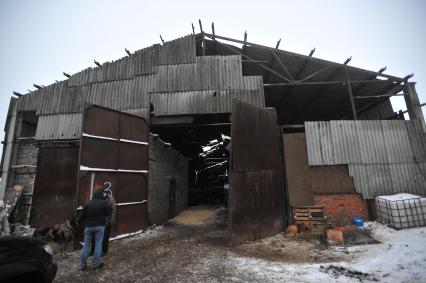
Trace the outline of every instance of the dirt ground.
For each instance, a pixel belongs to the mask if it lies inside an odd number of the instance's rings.
[[[79,251],[57,256],[58,272],[54,282],[198,282],[257,282],[252,273],[238,272],[233,266],[232,257],[257,258],[273,261],[296,263],[300,262],[323,263],[332,261],[344,256],[344,252],[338,256],[328,252],[319,241],[288,238],[281,234],[274,237],[233,247],[228,245],[228,236],[226,220],[227,211],[223,208],[196,207],[183,212],[174,219],[168,221],[165,225],[149,230],[142,234],[110,243],[109,254],[102,259],[106,264],[104,268],[97,271],[90,269],[84,272],[78,271]],[[88,262],[90,268],[90,257]]]

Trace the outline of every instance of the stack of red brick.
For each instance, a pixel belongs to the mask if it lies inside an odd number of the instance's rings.
[[[359,216],[365,219],[369,218],[368,217],[368,209],[366,200],[362,199],[361,195],[357,194],[325,194],[321,195],[314,195],[314,205],[324,205],[324,214],[328,217],[330,222],[335,226],[346,225],[352,224],[352,218]]]

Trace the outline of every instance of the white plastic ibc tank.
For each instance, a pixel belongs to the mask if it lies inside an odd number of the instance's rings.
[[[411,194],[405,193],[399,193],[399,194],[384,196],[376,196],[376,208],[379,221],[380,221],[396,229],[401,229],[406,228],[417,227],[426,225],[426,198]]]

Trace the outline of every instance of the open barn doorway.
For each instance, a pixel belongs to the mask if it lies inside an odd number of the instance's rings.
[[[230,114],[211,114],[207,115],[201,115],[165,117],[151,117],[151,132],[158,135],[164,142],[171,143],[172,147],[177,150],[187,158],[188,162],[188,206],[225,206],[227,197],[225,188],[228,188],[229,178],[230,148],[230,144],[231,140],[230,135],[231,129]]]

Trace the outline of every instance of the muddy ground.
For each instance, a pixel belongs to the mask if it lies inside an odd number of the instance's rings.
[[[133,237],[111,242],[109,254],[102,259],[106,265],[102,270],[90,270],[83,272],[78,270],[79,252],[75,252],[56,256],[58,264],[58,272],[54,282],[199,282],[253,282],[258,281],[252,273],[240,272],[233,266],[233,258],[244,257],[264,259],[270,261],[287,262],[324,263],[343,258],[344,254],[336,255],[331,253],[318,240],[308,240],[289,238],[281,234],[261,241],[252,242],[234,247],[228,246],[228,235],[226,221],[227,211],[223,208],[213,208],[197,207],[184,212],[164,225],[150,230],[142,234]]]

